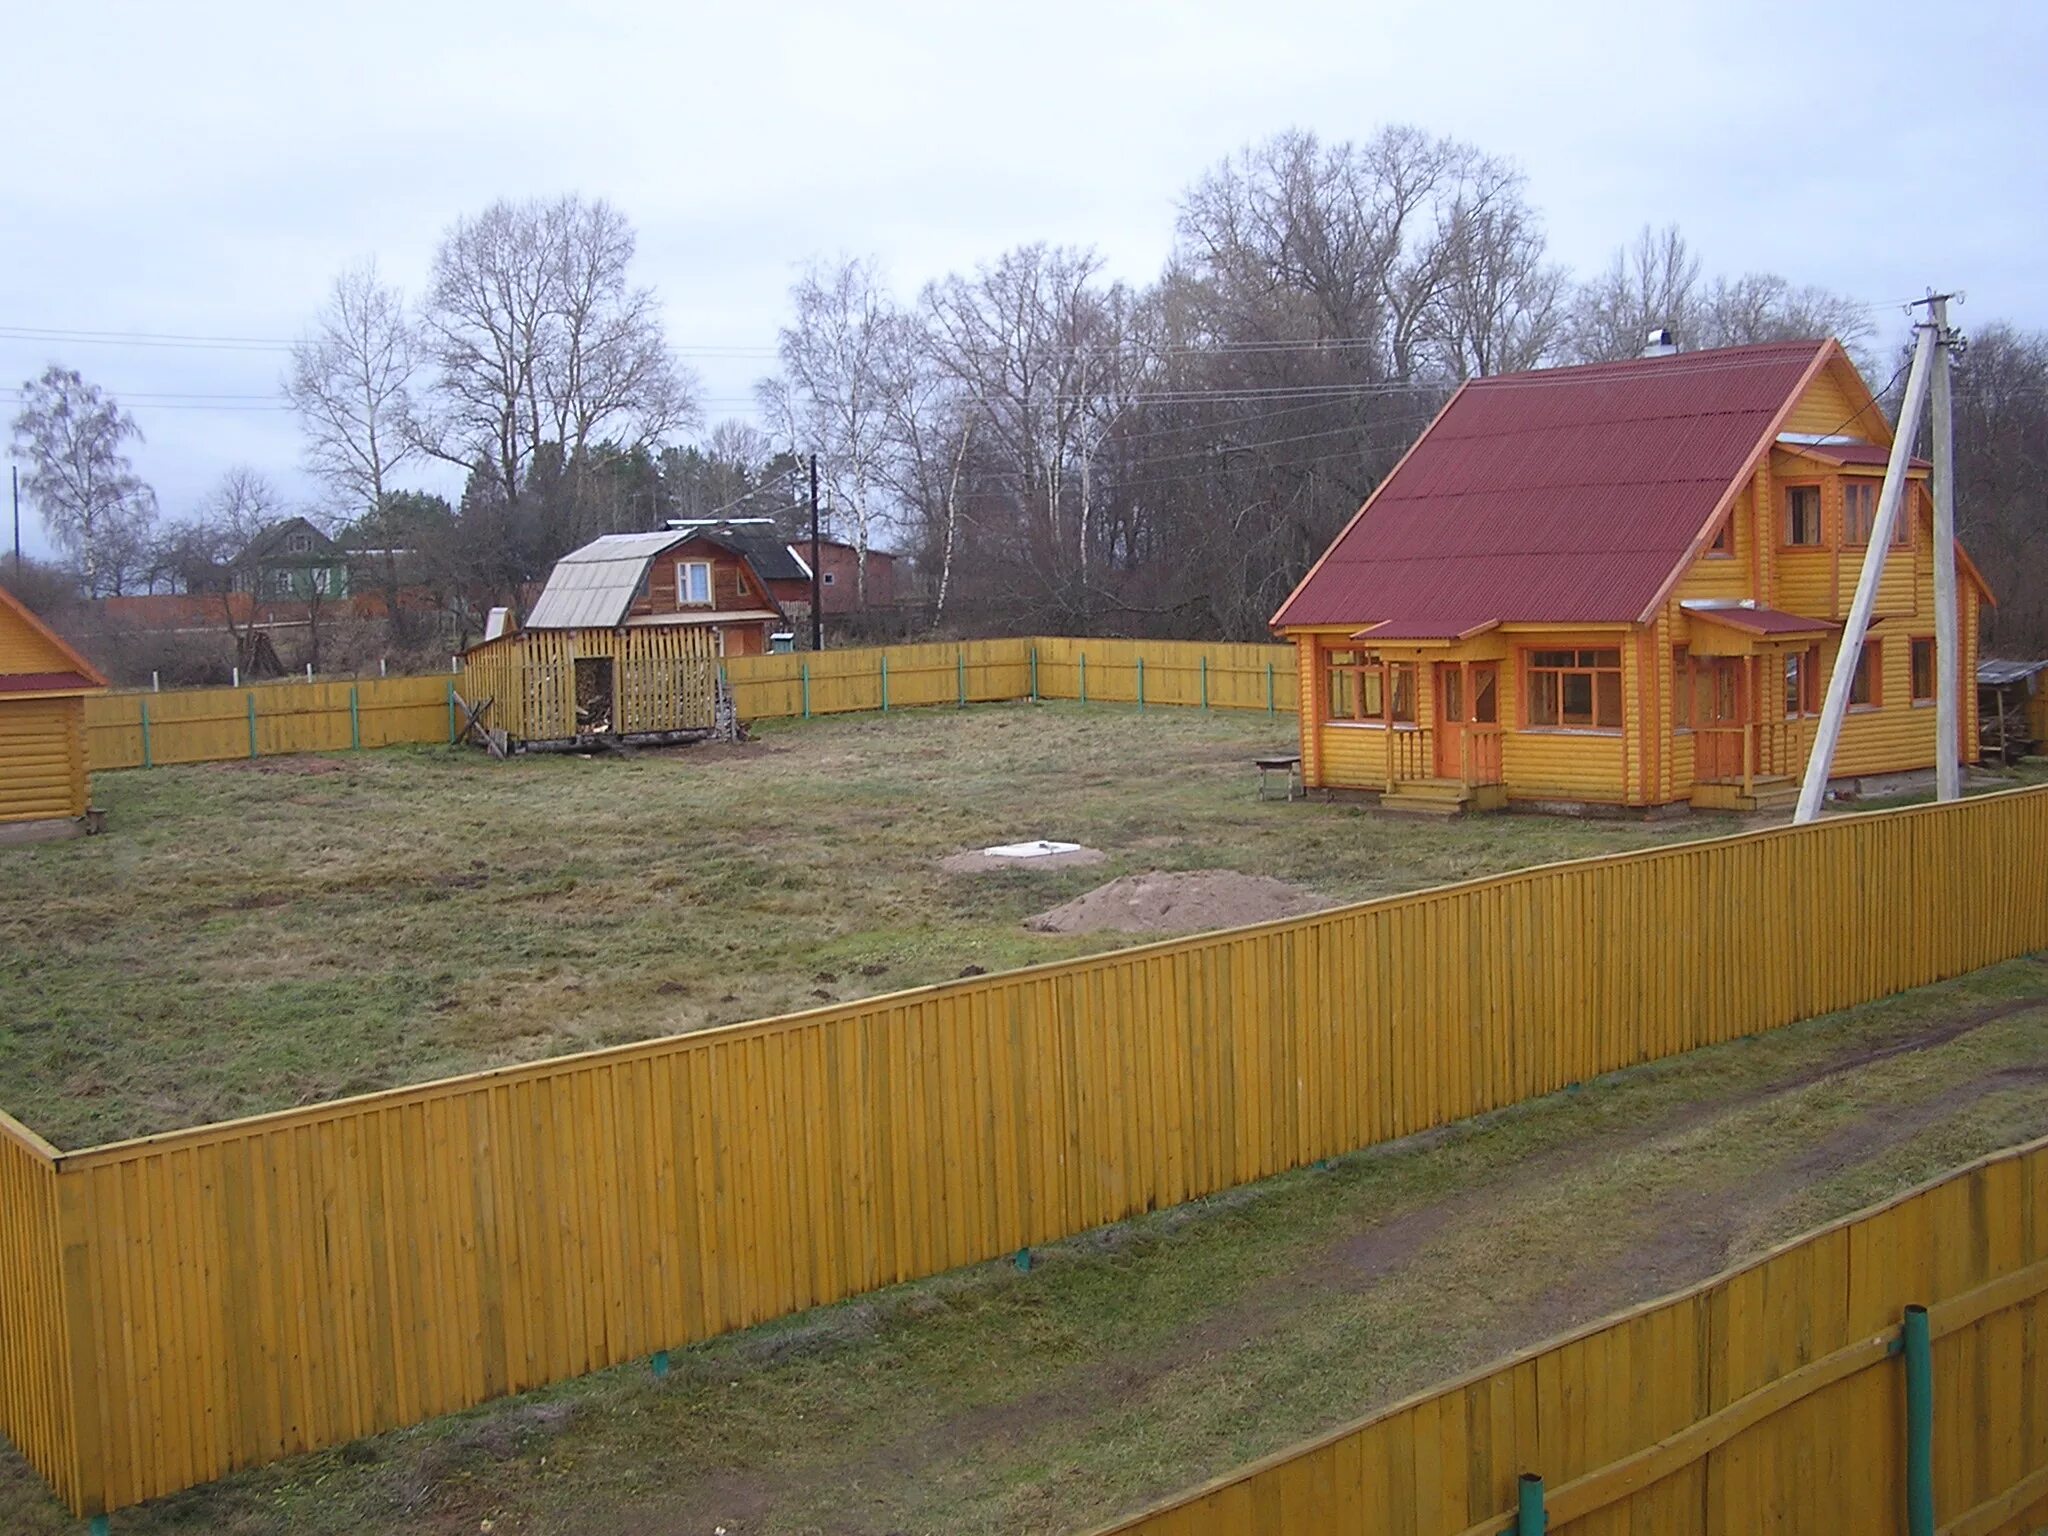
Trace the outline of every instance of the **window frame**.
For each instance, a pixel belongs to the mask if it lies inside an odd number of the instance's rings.
[[[1734,560],[1737,556],[1733,512],[1729,511],[1722,519],[1709,541],[1704,558],[1720,560]]]
[[[1844,548],[1867,548],[1874,530],[1878,507],[1881,500],[1882,481],[1865,476],[1844,476],[1841,483],[1843,511],[1842,526],[1842,543]],[[1858,501],[1863,500],[1863,493],[1868,493],[1868,521],[1859,529],[1851,519],[1852,491]]]
[[[711,560],[678,559],[675,564],[676,601],[678,608],[710,608],[715,606],[715,589]],[[688,572],[700,569],[704,572],[704,598],[698,599],[689,595]]]
[[[1939,684],[1939,660],[1935,637],[1929,635],[1909,637],[1908,689],[1910,702],[1914,707],[1932,707],[1936,702]],[[1920,690],[1921,660],[1924,653],[1926,660],[1927,692],[1923,695]]]
[[[1883,642],[1881,638],[1866,635],[1858,653],[1856,674],[1852,676],[1847,708],[1854,712],[1873,712],[1883,709],[1883,671],[1882,664]],[[1868,696],[1860,702],[1855,695],[1860,681],[1868,682]],[[1839,652],[1835,664],[1841,664]]]
[[[1784,495],[1779,522],[1780,548],[1787,551],[1821,550],[1828,548],[1824,483],[1818,480],[1785,483],[1782,487]],[[1811,542],[1794,540],[1793,510],[1795,494],[1811,491],[1815,499],[1814,525],[1815,537]]]
[[[1627,726],[1627,700],[1624,663],[1626,647],[1618,642],[1612,646],[1530,646],[1521,648],[1520,730],[1535,732],[1607,736],[1623,736]],[[1567,678],[1586,678],[1587,696],[1586,724],[1571,721],[1566,704]],[[1538,674],[1556,677],[1556,720],[1544,722],[1536,717],[1539,691]],[[1612,676],[1616,723],[1609,725],[1600,724],[1602,689],[1600,679]],[[1541,663],[1537,657],[1573,656],[1572,664]],[[1612,665],[1582,658],[1613,655]]]
[[[1345,646],[1318,650],[1322,674],[1320,685],[1324,724],[1353,728],[1420,729],[1420,665],[1413,661],[1389,660],[1371,647]],[[1345,714],[1338,711],[1336,682],[1339,677],[1348,678],[1352,713]],[[1369,714],[1364,712],[1369,693],[1378,697],[1378,712]],[[1395,712],[1405,684],[1405,714]]]

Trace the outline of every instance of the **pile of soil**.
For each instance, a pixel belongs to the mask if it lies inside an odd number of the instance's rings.
[[[1009,857],[994,855],[980,849],[962,850],[939,861],[940,870],[950,874],[968,874],[1003,869],[1043,870],[1098,864],[1104,862],[1107,856],[1102,851],[1082,846],[1069,851],[1026,857]]]
[[[1025,927],[1047,933],[1080,934],[1096,932],[1181,933],[1205,931],[1300,915],[1333,904],[1309,890],[1272,877],[1219,869],[1181,872],[1152,872],[1122,877],[1026,921]]]

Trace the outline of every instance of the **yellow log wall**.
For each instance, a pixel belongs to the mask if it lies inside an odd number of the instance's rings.
[[[1948,1536],[2023,1536],[2048,1519],[2048,1308],[2048,1141],[1988,1158],[1879,1207],[1838,1222],[1693,1289],[1590,1327],[1243,1469],[1101,1532],[1099,1536],[1280,1536],[1329,1531],[1355,1536],[1486,1536],[1513,1530],[1517,1479],[1525,1472],[1544,1477],[1549,1529],[1564,1536],[1748,1536],[1752,1533],[1901,1532],[1906,1529],[1903,1362],[1889,1351],[1907,1304],[1928,1305],[1933,1338],[1935,1512]]]
[[[0,822],[14,821],[76,819],[88,809],[88,785],[84,725],[84,699],[76,696],[38,699],[0,699]]]
[[[1603,1073],[1866,1001],[2048,946],[2048,791],[2037,788],[1531,870],[1318,914],[60,1155],[54,1197],[64,1257],[57,1275],[69,1342],[59,1381],[42,1355],[0,1355],[0,1409],[69,1398],[69,1431],[52,1436],[18,1415],[3,1426],[79,1513],[122,1506],[296,1451],[349,1439],[916,1276],[929,1275],[1557,1090]],[[1712,1369],[1731,1389],[1781,1349],[1770,1332]],[[1799,1313],[1757,1322],[1797,1330]]]

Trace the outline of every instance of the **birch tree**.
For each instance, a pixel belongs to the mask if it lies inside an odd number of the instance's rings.
[[[119,593],[130,570],[144,557],[157,510],[154,492],[134,471],[126,447],[143,439],[139,426],[108,394],[75,371],[52,365],[39,378],[23,383],[21,407],[12,423],[13,448],[29,466],[21,484],[54,542],[76,562],[85,595],[95,598]]]

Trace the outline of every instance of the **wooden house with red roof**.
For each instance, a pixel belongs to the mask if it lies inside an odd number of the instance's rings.
[[[1802,340],[1467,380],[1276,613],[1272,627],[1298,648],[1302,773],[1310,788],[1376,790],[1388,807],[1449,812],[1527,802],[1762,809],[1794,800],[1865,553],[1892,437],[1886,418],[1838,343]],[[1935,761],[1932,512],[1927,463],[1915,460],[1832,771],[1847,778],[1926,768]],[[1973,677],[1983,580],[1959,551],[1960,676]],[[1965,688],[1959,743],[1965,761],[1977,760],[1975,702]]]
[[[85,695],[105,691],[107,679],[6,589],[0,587],[0,833],[0,841],[16,841],[32,827],[61,833],[81,828],[89,806],[89,780],[84,717]]]

